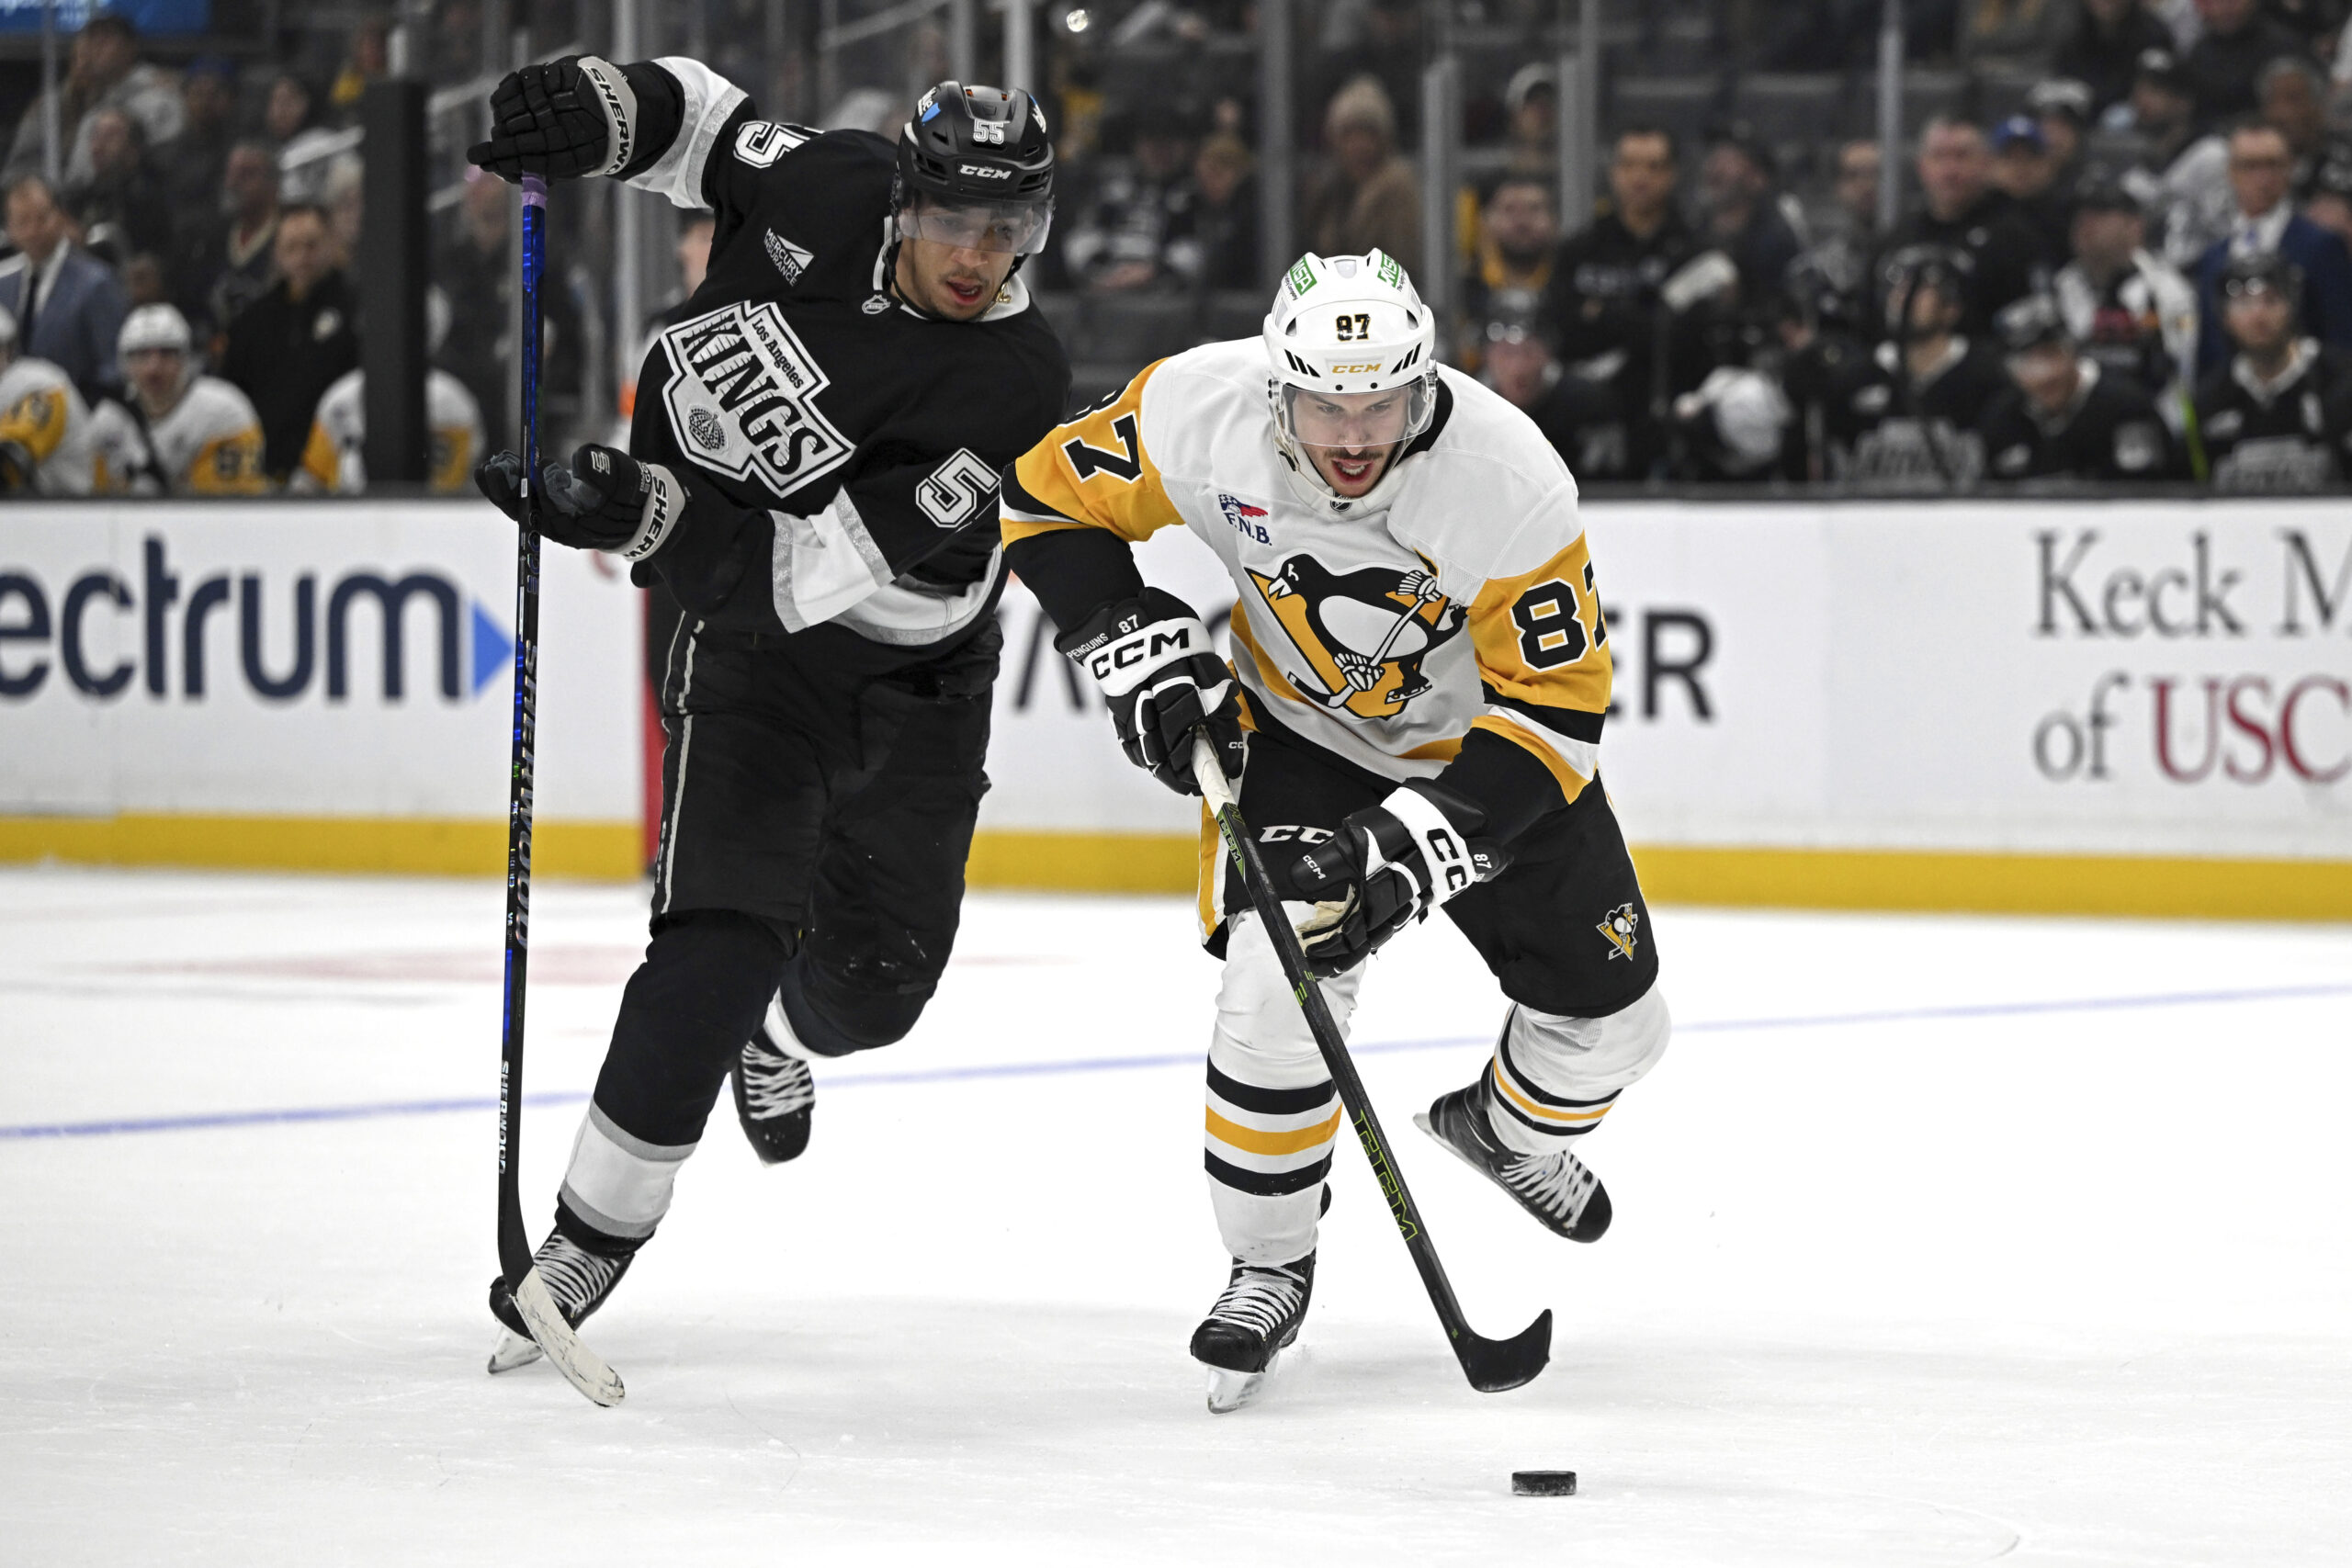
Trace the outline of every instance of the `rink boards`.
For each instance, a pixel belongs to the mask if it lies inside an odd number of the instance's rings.
[[[2255,918],[2352,918],[2352,521],[2339,502],[1610,503],[1587,507],[1616,679],[1602,768],[1654,897],[1726,903],[2192,913]],[[0,524],[0,858],[458,872],[503,864],[514,604],[512,533],[478,505],[358,503],[270,505],[12,505]],[[1193,809],[1125,765],[1101,712],[1017,585],[1001,612],[1007,646],[974,881],[996,885],[1140,889],[1184,886],[1198,858]],[[542,872],[622,876],[642,865],[646,771],[638,595],[600,558],[546,552],[537,794]],[[1140,551],[1144,571],[1221,624],[1233,592],[1200,544],[1166,534]]]

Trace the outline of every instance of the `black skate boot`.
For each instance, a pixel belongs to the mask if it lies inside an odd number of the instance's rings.
[[[535,1266],[567,1324],[575,1328],[603,1304],[633,1259],[634,1251],[612,1257],[588,1251],[559,1229],[552,1231],[535,1255]],[[538,1359],[543,1353],[530,1336],[503,1276],[494,1277],[489,1291],[490,1309],[504,1329],[487,1366],[492,1374],[507,1371]]]
[[[1553,1233],[1581,1242],[1596,1241],[1610,1227],[1612,1204],[1600,1179],[1566,1148],[1549,1156],[1526,1156],[1499,1142],[1489,1122],[1484,1079],[1438,1099],[1426,1113],[1413,1118],[1419,1128],[1509,1193],[1524,1209]]]
[[[1227,1285],[1193,1337],[1189,1352],[1209,1369],[1208,1409],[1216,1414],[1239,1408],[1258,1396],[1282,1352],[1295,1341],[1311,1295],[1316,1255],[1311,1253],[1295,1262],[1272,1267],[1235,1262]]]
[[[774,1003],[760,1026],[745,1044],[730,1075],[740,1123],[762,1163],[771,1165],[790,1161],[804,1153],[810,1138],[815,1091],[811,1068]]]

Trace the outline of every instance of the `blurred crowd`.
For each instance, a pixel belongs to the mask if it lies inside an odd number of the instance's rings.
[[[2352,0],[1913,0],[1904,145],[1867,138],[1879,0],[1611,0],[1597,189],[1563,200],[1555,5],[1528,0],[1297,0],[1295,243],[1328,254],[1386,250],[1446,302],[1449,355],[1531,414],[1587,484],[1825,484],[1859,491],[2169,481],[2243,491],[2330,489],[2352,476]],[[388,63],[385,23],[360,19],[286,66],[181,50],[165,67],[121,17],[101,13],[74,35],[54,101],[10,99],[0,276],[0,487],[165,493],[350,492],[364,485],[364,306],[349,276],[363,216],[359,101]],[[1233,0],[1114,0],[1039,9],[1040,73],[1064,171],[1051,246],[1027,276],[1070,345],[1082,397],[1195,340],[1253,333],[1272,280],[1261,242],[1264,132],[1255,92],[1257,8]],[[477,454],[510,439],[514,203],[437,145],[428,422],[435,487],[459,489]],[[893,132],[919,85],[946,73],[938,18],[920,19],[819,69],[805,28],[765,55],[757,0],[691,0],[658,10],[662,52],[703,51],[779,117]],[[649,321],[619,321],[607,231],[566,233],[570,287],[550,291],[550,387],[582,388],[563,415],[579,434],[606,434],[628,391],[575,367],[626,359]],[[1417,162],[1419,72],[1439,41],[1464,62],[1459,187],[1431,205]],[[494,77],[479,0],[435,0],[424,48],[438,86]],[[673,310],[698,280],[710,220],[688,215],[642,310]],[[536,48],[594,37],[601,12],[543,6]],[[1430,213],[1445,213],[1449,277],[1427,278]],[[1797,107],[1759,125],[1760,81]],[[1880,181],[1892,163],[1902,201],[1883,225]]]

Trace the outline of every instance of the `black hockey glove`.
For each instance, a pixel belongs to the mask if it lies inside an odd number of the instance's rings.
[[[685,491],[664,466],[641,462],[615,448],[592,444],[578,447],[569,466],[549,462],[542,470],[541,490],[533,521],[542,536],[571,547],[608,551],[634,563],[650,558],[675,535],[685,504]],[[523,523],[522,458],[512,451],[494,454],[476,468],[474,478],[482,493],[514,522]]]
[[[1316,915],[1299,932],[1306,967],[1317,979],[1334,978],[1363,960],[1408,925],[1476,884],[1490,880],[1510,864],[1510,852],[1498,842],[1473,836],[1484,827],[1484,812],[1463,796],[1434,783],[1415,780],[1396,788],[1379,804],[1350,814],[1333,840],[1300,859],[1293,874],[1296,888],[1317,904]]]
[[[1201,794],[1192,765],[1191,732],[1204,727],[1229,778],[1239,777],[1245,756],[1238,685],[1226,663],[1216,655],[1207,628],[1187,604],[1161,589],[1147,588],[1141,596],[1108,605],[1056,641],[1057,650],[1078,661],[1098,681],[1108,701],[1121,745],[1129,759],[1182,795]]]
[[[615,174],[627,164],[635,150],[636,98],[620,67],[594,56],[566,56],[548,63],[526,66],[506,75],[492,94],[492,137],[469,149],[469,161],[499,177],[516,183],[526,173],[553,179]]]

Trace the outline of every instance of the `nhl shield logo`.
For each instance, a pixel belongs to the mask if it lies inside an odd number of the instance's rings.
[[[1611,910],[1595,928],[1611,946],[1607,959],[1613,960],[1622,957],[1632,961],[1638,942],[1637,929],[1640,916],[1630,901]]]

